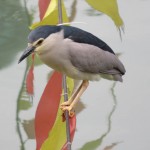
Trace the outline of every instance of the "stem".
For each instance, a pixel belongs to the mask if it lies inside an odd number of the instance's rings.
[[[67,149],[70,150],[71,150],[71,143],[70,130],[69,115],[68,111],[65,111],[66,124],[66,128],[67,140]],[[58,0],[58,12],[59,24],[62,24],[63,23],[62,8],[62,1],[60,0]],[[66,76],[64,74],[63,77],[63,82],[64,96],[64,101],[68,101],[68,93],[66,80]]]
[[[69,114],[69,112],[67,111],[63,112],[65,113],[66,123],[66,127],[67,141],[67,150],[71,150],[71,143],[70,130]],[[68,101],[68,93],[66,81],[66,77],[67,76],[63,75],[63,82],[64,96],[64,101]]]
[[[58,19],[59,23],[59,24],[63,23],[62,8],[62,4],[61,0],[58,0],[58,17],[59,21]]]

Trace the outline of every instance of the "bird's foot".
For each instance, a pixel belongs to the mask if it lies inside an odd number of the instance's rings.
[[[70,106],[72,105],[66,105],[68,106],[61,105],[60,107],[63,112],[68,111],[70,117],[73,117],[75,113],[74,107]]]
[[[61,107],[70,106],[72,102],[72,101],[73,100],[69,100],[64,102],[60,105],[60,109]]]

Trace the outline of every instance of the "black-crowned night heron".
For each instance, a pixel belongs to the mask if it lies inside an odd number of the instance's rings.
[[[38,54],[41,60],[47,65],[57,71],[61,72],[74,79],[83,80],[82,84],[80,86],[77,90],[71,97],[68,101],[61,104],[61,108],[63,111],[68,110],[70,115],[71,115],[74,108],[80,97],[88,86],[88,80],[98,80],[102,77],[111,80],[122,81],[122,77],[125,73],[125,69],[123,65],[120,61],[116,56],[112,49],[104,42],[92,34],[78,28],[69,26],[52,26],[46,25],[48,26],[41,26],[36,28],[35,30],[31,31],[28,37],[28,46],[21,57],[19,61],[20,62],[29,55],[34,52]]]

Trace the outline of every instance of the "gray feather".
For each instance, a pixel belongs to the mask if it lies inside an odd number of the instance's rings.
[[[74,66],[80,70],[80,71],[88,73],[96,73],[96,74],[100,73],[113,75],[118,74],[122,75],[125,73],[125,69],[123,65],[118,58],[114,55],[106,51],[103,51],[103,50],[92,45],[86,44],[80,44],[72,42],[72,43],[68,44],[70,45],[70,60],[73,65]]]

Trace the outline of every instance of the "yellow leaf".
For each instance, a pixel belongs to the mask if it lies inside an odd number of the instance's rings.
[[[110,17],[111,17],[111,18],[114,22],[115,24],[118,28],[122,26],[123,26],[123,21],[119,14],[117,2],[116,0],[86,0],[89,5],[90,5],[95,9],[99,11],[104,13]]]
[[[51,1],[46,12],[44,17],[41,22],[35,23],[32,25],[31,25],[30,29],[32,29],[32,30],[39,26],[46,25],[57,25],[59,22],[58,17],[59,19],[58,14],[58,0],[51,0]],[[62,3],[62,15],[64,24],[66,22],[68,23],[69,22],[66,11],[63,0]]]

